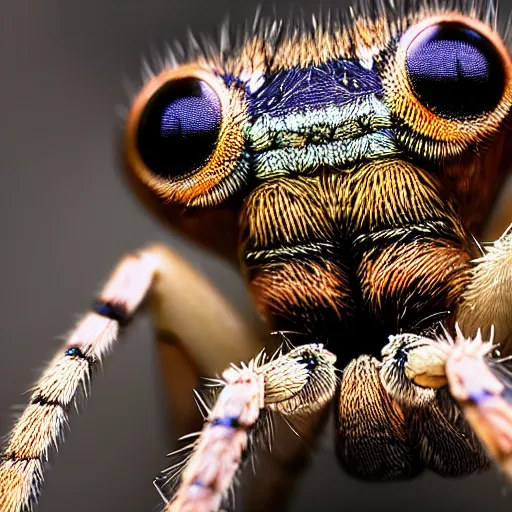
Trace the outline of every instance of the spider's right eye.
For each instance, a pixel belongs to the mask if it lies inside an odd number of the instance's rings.
[[[205,166],[215,150],[220,131],[221,119],[221,103],[215,91],[205,81],[195,77],[185,77],[172,80],[162,85],[149,100],[140,118],[137,134],[137,146],[142,160],[151,172],[164,179],[182,178]]]
[[[475,30],[458,22],[443,22],[428,27],[416,36],[407,50],[406,61],[406,72],[415,95],[426,107],[439,116],[460,119],[477,117],[494,110],[502,98],[505,87],[505,76],[503,63],[497,50],[491,41]]]

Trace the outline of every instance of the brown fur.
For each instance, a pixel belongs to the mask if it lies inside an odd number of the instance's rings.
[[[384,248],[378,247],[365,253],[357,272],[362,288],[363,298],[367,303],[372,314],[380,318],[394,319],[397,326],[405,316],[418,320],[432,311],[450,311],[456,303],[467,282],[466,271],[469,266],[470,254],[458,247],[454,247],[445,242],[422,240],[416,240],[406,244],[392,244]]]
[[[327,261],[322,263],[301,260],[296,262],[276,263],[261,267],[252,282],[251,286],[256,303],[261,311],[263,311],[270,320],[274,317],[286,318],[295,323],[297,312],[305,312],[310,316],[321,315],[328,311],[333,312],[342,323],[345,315],[354,315],[354,305],[350,295],[350,285],[346,274],[343,269],[333,263]]]
[[[303,178],[299,179],[285,178],[278,178],[263,184],[251,193],[246,201],[242,210],[240,220],[242,237],[246,239],[241,241],[248,244],[252,250],[262,250],[285,246],[296,245],[333,238],[335,229],[330,218],[326,215],[318,179],[314,178]]]

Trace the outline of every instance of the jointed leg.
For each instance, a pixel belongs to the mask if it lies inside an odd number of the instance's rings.
[[[383,350],[384,359],[380,371],[381,380],[388,392],[403,410],[408,434],[421,466],[425,466],[444,476],[462,476],[483,470],[488,466],[489,462],[476,437],[449,393],[446,386],[448,382],[445,367],[450,345],[445,337],[436,341],[416,335],[404,334],[391,337],[389,345]]]
[[[149,248],[152,254],[156,255],[161,263],[157,277],[151,290],[150,305],[157,338],[165,392],[168,402],[168,409],[171,413],[171,422],[173,435],[179,437],[200,427],[201,418],[193,399],[192,390],[200,386],[199,376],[213,376],[218,374],[229,364],[249,360],[262,349],[262,344],[224,296],[201,274],[175,253],[165,246],[156,245]]]
[[[68,420],[68,413],[77,399],[86,393],[93,369],[109,351],[118,336],[120,326],[128,321],[149,290],[158,266],[157,260],[150,254],[144,253],[137,256],[127,256],[119,265],[101,293],[94,312],[86,314],[69,337],[64,346],[55,356],[42,376],[33,389],[29,404],[13,429],[4,448],[0,465],[0,511],[13,512],[31,509],[37,501],[43,477],[43,465],[46,461],[50,450],[59,443]]]
[[[411,427],[420,431],[423,436],[427,435],[426,426],[434,435],[435,443],[427,442],[430,450],[442,441],[442,435],[449,431],[441,423],[446,421],[455,427],[452,431],[464,433],[464,438],[453,436],[449,443],[455,461],[468,461],[457,470],[457,474],[470,472],[472,459],[479,465],[485,465],[474,441],[473,431],[477,434],[489,453],[498,461],[506,474],[512,479],[512,376],[505,363],[491,358],[489,354],[496,347],[504,357],[512,355],[512,232],[510,227],[507,232],[489,248],[484,256],[475,261],[471,273],[471,280],[454,315],[458,324],[455,342],[447,334],[440,339],[434,341],[412,335],[401,335],[392,338],[390,344],[383,350],[384,360],[380,371],[383,384],[392,397],[406,407],[416,406],[418,419]],[[439,389],[449,383],[450,394],[461,406],[467,421],[471,426],[472,432],[465,432],[468,428],[458,419],[459,414],[446,396],[446,391]],[[427,457],[436,464],[435,470],[444,474],[450,468],[443,465],[444,457],[432,453]],[[494,333],[497,346],[482,341],[482,331],[485,337],[492,338]],[[418,415],[424,408],[428,413]]]
[[[260,341],[240,318],[233,307],[219,291],[204,277],[179,256],[165,246],[155,245],[149,249],[161,262],[157,278],[151,291],[151,308],[157,333],[160,338],[174,339],[183,346],[202,376],[210,376],[222,371],[228,364],[250,359],[261,350],[262,346]]]
[[[84,316],[33,389],[29,404],[9,435],[0,460],[0,511],[5,512],[16,512],[33,508],[37,501],[43,477],[43,466],[51,450],[59,443],[68,420],[69,411],[79,398],[84,397],[94,369],[116,341],[121,327],[127,322],[147,295],[151,295],[154,302],[159,331],[167,312],[176,323],[176,331],[170,323],[166,325],[168,335],[179,337],[181,345],[171,347],[178,363],[169,360],[177,374],[178,368],[192,378],[197,369],[194,356],[208,373],[218,370],[215,365],[225,366],[229,361],[247,358],[259,350],[258,345],[248,329],[207,280],[191,269],[188,264],[165,248],[154,246],[122,260],[105,286],[93,311]],[[173,396],[189,395],[189,405],[182,399],[180,413],[194,407],[191,391],[178,386]],[[210,360],[217,342],[221,342],[224,353]],[[189,347],[192,357],[183,355]],[[187,322],[196,324],[187,328]]]
[[[512,399],[510,392],[512,382],[510,373],[499,360],[495,360],[489,355],[496,346],[489,342],[483,342],[480,331],[474,339],[465,338],[458,326],[455,341],[447,334],[441,338],[434,340],[412,335],[395,336],[385,351],[386,355],[381,370],[381,377],[390,394],[409,411],[411,419],[410,426],[412,435],[426,438],[422,444],[429,449],[420,453],[426,464],[439,473],[461,475],[484,469],[487,465],[485,456],[475,438],[474,432],[488,451],[498,462],[507,476],[512,479]],[[467,422],[462,422],[458,410],[450,399],[444,386],[447,382],[450,395],[461,407]],[[451,453],[450,461],[446,461],[446,453]],[[402,368],[397,363],[398,357],[402,359]],[[472,430],[468,431],[468,423]]]
[[[326,401],[322,399],[316,407],[302,407],[300,411],[284,411],[279,415],[273,415],[272,427],[261,443],[257,443],[254,447],[254,456],[257,460],[256,472],[246,472],[243,479],[243,497],[244,509],[248,512],[254,512],[264,510],[269,512],[282,510],[286,509],[295,486],[300,485],[300,477],[308,465],[315,448],[317,437],[329,416],[330,408],[323,405]],[[325,389],[326,378],[319,378],[319,373],[314,373],[316,356],[312,357],[315,351],[306,346],[297,348],[305,356],[309,350],[310,370],[315,384],[319,389],[304,403],[314,402],[313,397],[319,392],[325,391],[325,396],[330,396],[329,386]],[[294,354],[290,352],[287,356]]]
[[[463,299],[456,312],[456,319],[466,337],[474,337],[480,328],[485,338],[490,336],[490,329],[494,328],[494,341],[499,344],[503,355],[512,355],[512,224],[505,234],[487,249],[484,256],[475,261],[471,274],[471,280],[464,294]]]
[[[446,365],[446,371],[449,381],[451,394],[461,405],[466,418],[492,457],[496,460],[511,483],[512,482],[512,374],[502,366],[488,357],[489,344],[483,343],[479,336],[470,343],[460,336],[447,358]]]
[[[250,438],[258,424],[260,413],[265,409],[277,412],[288,418],[320,411],[332,400],[336,388],[335,357],[318,345],[304,345],[265,363],[261,354],[247,365],[243,365],[239,368],[233,366],[224,372],[220,382],[222,389],[212,409],[208,412],[207,421],[195,443],[191,446],[192,452],[181,473],[179,486],[174,496],[165,508],[166,512],[190,511],[199,512],[211,512],[219,509],[240,467],[243,456],[248,448]]]
[[[459,335],[459,340],[446,363],[446,370],[450,383],[451,393],[460,403],[468,420],[490,453],[500,464],[505,473],[512,481],[512,376],[509,369],[492,361],[479,351],[480,329],[487,336],[494,336],[494,341],[498,344],[502,356],[512,356],[512,224],[503,235],[488,249],[483,257],[476,261],[472,274],[472,280],[457,311],[456,317],[462,331]],[[462,341],[462,333],[469,337],[476,337],[474,344],[469,346]]]

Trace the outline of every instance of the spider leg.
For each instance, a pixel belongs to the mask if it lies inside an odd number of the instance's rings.
[[[459,402],[466,418],[491,456],[496,460],[508,479],[512,484],[512,373],[499,361],[493,360],[488,354],[493,347],[492,342],[484,343],[479,332],[475,339],[466,339],[459,330],[456,342],[449,353],[446,362],[446,372],[449,382],[451,395]]]
[[[313,407],[315,401],[310,397],[306,397],[306,407],[301,407],[299,411],[291,408],[285,411],[281,410],[278,415],[274,414],[272,420],[272,429],[270,442],[256,443],[255,452],[257,459],[257,469],[248,476],[243,486],[244,508],[247,512],[264,510],[269,511],[280,511],[286,509],[293,488],[297,483],[302,473],[308,467],[316,439],[329,416],[330,407],[327,407],[335,392],[330,386],[334,377],[312,373],[312,379],[317,390],[326,389],[325,395],[330,397],[328,401],[324,399],[320,402],[320,407]],[[308,348],[316,345],[306,345],[295,350],[304,354],[308,352],[315,353]]]
[[[483,342],[480,330],[474,338],[466,338],[457,325],[455,341],[446,332],[444,337],[433,340],[414,335],[403,335],[392,337],[391,342],[384,350],[384,360],[381,369],[381,378],[389,393],[411,410],[411,432],[413,436],[419,436],[422,449],[420,453],[426,464],[439,473],[460,475],[487,468],[488,464],[480,442],[498,463],[508,478],[512,478],[512,375],[502,360],[494,359],[489,355],[496,347],[492,342]],[[446,450],[448,446],[451,460],[446,466]],[[458,402],[459,407],[455,407],[454,399]]]
[[[387,392],[401,407],[404,414],[407,436],[414,450],[416,459],[420,467],[426,467],[444,476],[463,476],[486,469],[490,462],[475,435],[448,391],[445,365],[449,344],[412,334],[403,334],[390,337],[390,342],[382,351],[383,359],[379,372],[381,381]]]
[[[86,394],[93,369],[110,350],[119,333],[120,326],[128,321],[149,290],[158,265],[156,259],[149,254],[124,257],[102,291],[93,312],[86,314],[71,333],[65,344],[54,357],[32,391],[29,404],[11,432],[3,451],[0,466],[0,511],[11,512],[32,509],[37,501],[43,477],[43,464],[47,459],[50,450],[59,443],[68,420],[68,414],[76,399]]]
[[[192,375],[195,361],[208,372],[224,367],[227,361],[254,354],[258,346],[248,329],[229,306],[225,311],[226,302],[207,280],[192,270],[186,262],[164,247],[154,246],[124,258],[116,268],[100,294],[92,312],[86,314],[79,322],[33,388],[29,404],[11,431],[0,457],[0,511],[13,512],[32,510],[37,502],[43,478],[43,468],[50,451],[61,441],[71,408],[87,395],[88,385],[94,370],[110,351],[118,337],[120,328],[127,324],[143,300],[150,294],[153,304],[157,328],[179,337],[185,349],[175,349],[176,360],[186,364],[173,364],[173,369],[181,368],[181,375]],[[175,324],[165,324],[163,318],[167,313]],[[179,387],[172,392],[177,397],[182,383],[172,381]],[[186,362],[182,352],[189,349],[190,356]],[[218,341],[222,349],[213,347]],[[221,357],[216,351],[226,351]],[[187,409],[182,401],[181,411]],[[189,408],[194,407],[192,398]],[[195,325],[190,325],[192,318]]]
[[[493,337],[503,355],[512,356],[512,227],[487,250],[484,256],[474,261],[471,271],[471,278],[455,313],[458,324],[455,343],[447,333],[444,338],[433,340],[408,334],[391,337],[391,342],[383,351],[384,360],[380,372],[383,385],[393,398],[411,410],[409,422],[412,435],[421,445],[420,455],[424,463],[439,473],[460,475],[487,468],[486,454],[481,448],[480,441],[499,464],[507,475],[512,476],[512,411],[511,376],[505,365],[489,357],[488,353],[494,348],[491,343],[482,343],[482,336]],[[449,445],[453,458],[448,465],[443,454]],[[449,383],[449,395],[446,387]]]
[[[322,410],[329,404],[334,395],[337,383],[334,364],[336,358],[324,349],[322,345],[314,344],[299,347],[276,357],[265,363],[262,353],[247,365],[242,364],[240,368],[232,366],[223,372],[220,384],[222,388],[212,408],[208,412],[207,421],[197,439],[192,446],[192,452],[179,476],[180,482],[174,495],[166,505],[165,512],[176,512],[188,510],[209,512],[219,510],[241,465],[244,454],[248,451],[251,437],[259,435],[255,430],[261,420],[260,416],[265,410],[277,412],[286,417],[303,415]]]
[[[475,262],[471,272],[471,280],[464,294],[463,299],[456,312],[456,319],[460,327],[456,345],[446,363],[446,371],[450,384],[451,393],[460,403],[469,422],[491,455],[496,459],[507,476],[512,480],[512,376],[506,366],[506,362],[497,363],[476,348],[482,343],[482,336],[489,337],[498,345],[501,355],[507,357],[512,355],[512,224],[503,235]],[[473,337],[474,343],[468,342]]]
[[[197,271],[178,255],[162,244],[150,247],[150,251],[158,257],[161,263],[157,277],[151,290],[150,307],[158,345],[163,379],[171,420],[173,434],[178,437],[196,429],[201,425],[202,419],[193,399],[192,390],[200,386],[199,376],[215,376],[230,363],[248,360],[261,350],[262,343],[240,317],[232,305],[201,273]]]
[[[494,341],[499,344],[503,355],[512,355],[512,224],[508,229],[494,244],[487,248],[484,255],[473,262],[474,266],[471,270],[471,279],[465,291],[462,301],[458,307],[455,317],[463,333],[468,337],[475,337],[480,328],[484,337],[490,337],[492,327],[494,331]]]

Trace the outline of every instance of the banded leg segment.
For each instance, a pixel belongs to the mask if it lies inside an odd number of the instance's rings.
[[[141,253],[137,255],[124,257],[102,291],[93,312],[86,314],[73,331],[62,348],[55,356],[33,389],[29,404],[9,435],[1,457],[0,468],[0,511],[5,512],[31,510],[37,501],[43,479],[43,465],[47,461],[50,450],[58,445],[68,421],[68,413],[79,397],[85,395],[94,369],[111,348],[118,337],[120,326],[128,321],[147,294],[158,267],[158,261],[151,253]]]
[[[488,354],[492,347],[490,343],[483,343],[480,335],[471,341],[467,340],[460,334],[448,355],[446,361],[446,372],[449,382],[451,395],[459,402],[466,418],[490,454],[497,462],[509,481],[512,482],[512,373],[501,364],[491,359]]]
[[[264,409],[277,412],[286,417],[306,415],[323,410],[333,398],[337,384],[334,363],[336,358],[317,343],[299,347],[277,357],[265,364],[262,353],[247,365],[242,364],[240,368],[233,366],[225,371],[219,384],[222,388],[212,409],[208,411],[207,420],[195,443],[190,448],[193,452],[185,461],[176,493],[166,506],[165,512],[212,512],[220,509],[222,502],[233,483],[235,477],[240,468],[244,455],[250,447],[250,439],[261,421],[260,414]],[[162,486],[172,485],[175,477],[173,473]]]
[[[107,283],[91,313],[86,314],[69,337],[65,345],[55,356],[34,388],[29,404],[9,436],[0,460],[0,512],[18,512],[32,509],[37,501],[43,477],[43,467],[51,449],[59,443],[68,420],[68,413],[79,397],[85,396],[93,371],[104,356],[110,351],[118,337],[120,327],[129,320],[139,305],[147,296],[151,296],[151,306],[159,339],[174,339],[176,344],[161,343],[162,350],[166,355],[164,363],[165,376],[172,395],[173,416],[178,412],[178,420],[192,421],[190,411],[195,408],[191,387],[184,390],[183,375],[187,376],[188,381],[197,379],[198,366],[208,375],[225,367],[229,361],[247,359],[260,350],[259,342],[232,307],[210,283],[184,260],[163,246],[154,245],[122,260]]]

